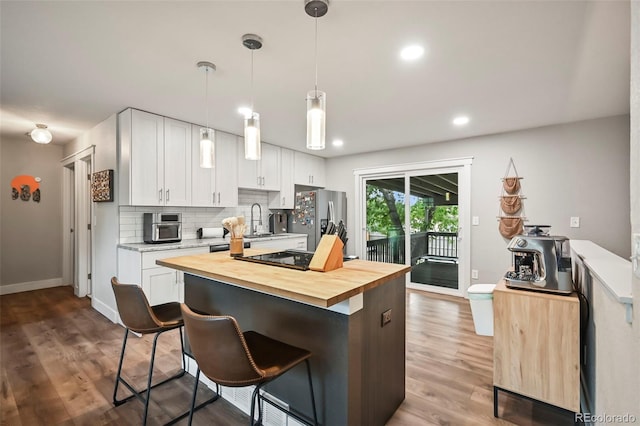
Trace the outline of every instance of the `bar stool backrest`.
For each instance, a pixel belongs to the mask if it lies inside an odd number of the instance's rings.
[[[242,333],[234,317],[228,316],[217,316],[201,315],[194,312],[185,304],[181,304],[183,320],[192,351],[200,369],[208,378],[217,383],[225,386],[240,387],[259,383],[263,381],[265,375],[255,364]]]
[[[123,284],[118,281],[116,277],[112,277],[111,281],[120,317],[125,327],[135,332],[144,334],[156,332],[162,328],[162,324],[154,314],[143,291],[139,286],[131,284]]]

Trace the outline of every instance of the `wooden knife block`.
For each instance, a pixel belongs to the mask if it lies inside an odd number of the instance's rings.
[[[343,249],[344,245],[337,235],[323,235],[310,263],[309,266],[311,270],[323,272],[329,271],[343,267]]]

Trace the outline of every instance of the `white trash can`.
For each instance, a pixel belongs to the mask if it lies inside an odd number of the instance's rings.
[[[493,336],[493,292],[496,284],[476,284],[469,287],[468,292],[476,334],[487,336]]]

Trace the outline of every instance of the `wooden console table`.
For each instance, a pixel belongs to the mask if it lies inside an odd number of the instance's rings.
[[[498,391],[501,390],[561,408],[576,413],[580,412],[580,304],[578,296],[574,293],[570,296],[507,288],[503,279],[496,287],[493,294],[494,320],[494,416],[498,418]]]

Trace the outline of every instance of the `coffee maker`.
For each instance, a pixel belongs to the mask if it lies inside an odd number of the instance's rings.
[[[573,292],[572,270],[569,243],[569,238],[562,236],[536,235],[518,235],[511,240],[507,247],[513,253],[513,270],[505,273],[506,287],[564,294],[567,295]]]

